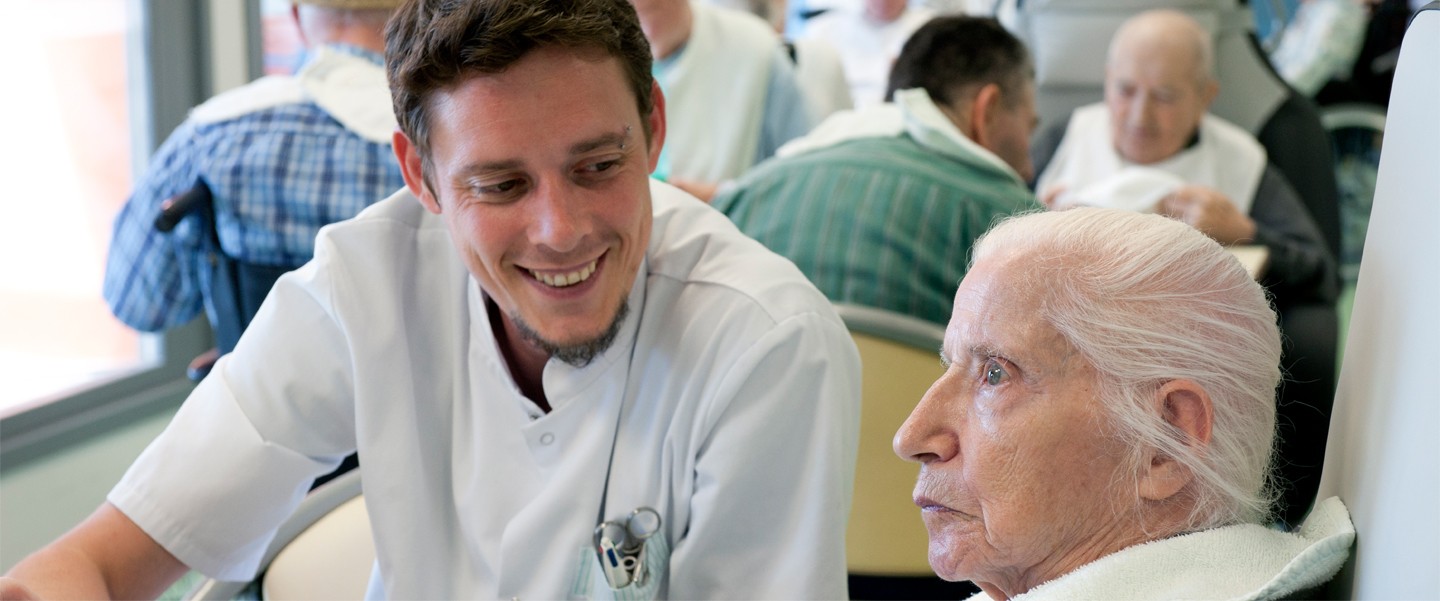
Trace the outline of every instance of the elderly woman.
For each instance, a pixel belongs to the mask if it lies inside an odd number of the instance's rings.
[[[930,535],[930,565],[946,580],[972,579],[983,591],[976,599],[1080,599],[1275,598],[1318,587],[1334,575],[1347,556],[1355,532],[1339,499],[1323,500],[1295,534],[1265,527],[1273,495],[1266,477],[1275,431],[1274,390],[1280,378],[1281,341],[1266,293],[1220,245],[1183,223],[1153,215],[1088,208],[1010,218],[991,231],[977,244],[973,265],[958,289],[941,354],[947,371],[934,383],[894,438],[896,454],[922,465],[914,496]]]

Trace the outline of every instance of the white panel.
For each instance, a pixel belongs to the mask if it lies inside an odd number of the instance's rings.
[[[212,95],[246,84],[250,80],[249,73],[247,29],[247,2],[234,0],[210,0],[208,7],[210,19],[209,28],[211,45]]]
[[[1394,84],[1376,191],[1336,401],[1320,495],[1339,495],[1351,510],[1358,536],[1352,583],[1336,592],[1350,599],[1415,599],[1440,597],[1440,10],[1421,11],[1406,33]]]

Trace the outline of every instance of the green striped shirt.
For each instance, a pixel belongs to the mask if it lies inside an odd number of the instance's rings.
[[[892,310],[944,325],[949,321],[953,296],[967,268],[971,244],[1000,217],[1041,208],[1032,193],[1009,174],[973,155],[945,154],[920,146],[908,134],[896,137],[859,139],[794,156],[774,159],[761,164],[713,201],[714,206],[729,216],[743,232],[793,261],[830,300]]]

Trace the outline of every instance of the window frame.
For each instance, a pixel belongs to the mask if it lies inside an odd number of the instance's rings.
[[[252,79],[260,74],[259,0],[244,0],[244,34],[239,36],[225,35],[226,28],[234,30],[234,0],[126,0],[131,22],[137,25],[127,33],[126,48],[133,163],[132,170],[138,177],[159,145],[186,117],[189,110],[209,96],[218,80]],[[141,336],[142,356],[160,356],[160,361],[126,374],[78,384],[76,388],[36,400],[0,419],[0,474],[52,453],[164,410],[177,408],[194,386],[185,375],[190,360],[214,345],[208,322],[203,317],[177,329]]]

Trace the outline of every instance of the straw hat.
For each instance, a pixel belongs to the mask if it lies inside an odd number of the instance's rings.
[[[354,10],[377,9],[393,9],[399,6],[405,0],[292,0],[296,3],[328,8]]]

